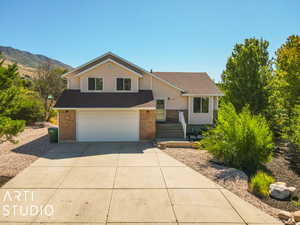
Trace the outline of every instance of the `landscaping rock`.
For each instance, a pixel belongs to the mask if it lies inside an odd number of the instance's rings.
[[[300,211],[296,211],[292,214],[294,218],[294,219],[296,222],[300,222]]]
[[[278,214],[278,218],[279,218],[283,220],[290,220],[288,219],[292,218],[293,215],[289,212],[285,211],[279,211]]]
[[[297,188],[292,187],[288,187],[287,188],[286,183],[282,182],[277,182],[270,185],[269,190],[270,196],[277,199],[282,200],[289,198],[291,195],[296,189]]]
[[[242,189],[245,190],[247,190],[248,186],[248,176],[242,171],[234,168],[230,168],[221,166],[218,166],[219,168],[220,169],[215,172],[217,173],[215,176],[218,181],[222,181],[224,184],[232,186],[237,186]]]

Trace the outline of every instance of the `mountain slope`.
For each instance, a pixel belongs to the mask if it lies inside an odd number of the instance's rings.
[[[6,59],[12,62],[15,62],[22,65],[26,67],[29,67],[34,69],[38,68],[41,64],[48,63],[49,63],[55,66],[65,68],[71,71],[72,67],[57,60],[53,59],[50,58],[43,55],[37,54],[33,54],[29,52],[20,50],[10,47],[0,46],[0,51]]]

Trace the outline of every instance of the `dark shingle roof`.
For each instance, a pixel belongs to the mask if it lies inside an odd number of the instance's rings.
[[[80,92],[80,90],[73,90],[69,89],[64,91],[59,98],[54,107],[57,108],[129,108],[152,107],[156,107],[153,99],[153,95],[151,90],[141,90],[136,93],[110,93],[106,92],[100,93],[90,93]]]

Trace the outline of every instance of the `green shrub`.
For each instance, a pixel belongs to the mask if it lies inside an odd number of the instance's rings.
[[[260,197],[264,197],[265,198],[269,196],[269,188],[270,184],[275,182],[274,178],[261,171],[258,171],[255,176],[252,177],[250,183],[249,188],[251,192]]]
[[[220,108],[216,127],[208,131],[205,135],[205,137],[202,141],[204,145],[213,155],[217,159],[227,165],[241,169],[248,173],[255,173],[261,164],[271,160],[272,152],[274,146],[272,138],[272,134],[265,119],[259,115],[252,115],[247,107],[244,107],[241,113],[237,114],[232,103],[223,103]]]
[[[52,108],[51,110],[50,108],[49,117],[50,118],[56,118],[58,113],[57,110],[56,110]]]
[[[291,124],[290,128],[287,129],[289,130],[288,133],[289,137],[288,137],[293,144],[295,144],[298,149],[300,149],[300,105],[296,105],[293,110],[291,120]]]
[[[193,143],[193,147],[197,149],[203,149],[203,147],[201,141],[196,141],[194,142]]]
[[[0,144],[6,141],[10,141],[14,143],[17,142],[13,140],[13,137],[24,130],[25,125],[25,121],[21,120],[12,120],[11,118],[2,116],[0,114]]]
[[[293,206],[299,208],[300,206],[300,202],[295,200],[292,200],[291,202]]]
[[[44,113],[44,109],[43,104],[41,100],[37,95],[37,93],[29,91],[24,91],[21,96],[22,101],[18,107],[19,108],[12,113],[12,118],[18,120],[24,120],[26,123],[28,125],[38,121],[42,121],[43,119]]]

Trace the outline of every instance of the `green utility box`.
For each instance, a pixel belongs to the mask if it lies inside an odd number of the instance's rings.
[[[54,127],[50,127],[49,129],[48,127],[48,133],[50,142],[53,143],[58,143],[58,128]]]

